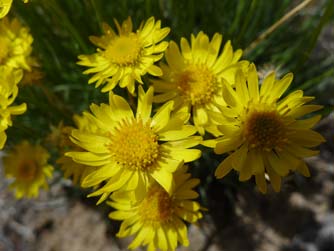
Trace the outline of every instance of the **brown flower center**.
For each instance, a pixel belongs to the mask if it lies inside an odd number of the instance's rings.
[[[153,185],[149,190],[145,199],[141,203],[139,207],[139,212],[143,221],[148,222],[146,221],[153,222],[163,222],[168,221],[173,214],[173,203],[172,199],[168,193],[159,185]]]
[[[18,168],[18,172],[17,179],[21,180],[22,181],[30,181],[34,180],[37,174],[37,167],[36,163],[32,160],[25,160],[21,162]]]
[[[245,126],[244,135],[248,142],[251,148],[260,148],[270,152],[273,149],[280,150],[286,142],[286,131],[285,126],[279,114],[275,111],[252,111],[248,116],[245,122]]]

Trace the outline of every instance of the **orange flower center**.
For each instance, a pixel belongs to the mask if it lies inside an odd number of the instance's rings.
[[[149,122],[145,123],[141,120],[132,119],[131,121],[122,121],[114,134],[111,135],[111,143],[109,146],[110,151],[115,161],[119,164],[123,166],[132,170],[139,170],[146,171],[150,169],[157,159],[159,155],[159,150],[158,137],[154,133],[150,127]]]
[[[206,66],[200,65],[191,65],[186,68],[188,69],[184,71],[177,76],[177,82],[178,88],[185,99],[193,105],[205,104],[211,101],[213,95],[214,95],[216,83],[216,78]]]
[[[248,142],[251,148],[259,148],[263,149],[267,151],[271,151],[272,149],[279,150],[283,147],[286,142],[286,130],[283,122],[279,114],[275,111],[252,111],[248,116],[245,122],[245,126],[244,135]]]
[[[122,35],[112,40],[108,46],[105,52],[105,57],[109,59],[111,62],[120,66],[128,66],[135,65],[137,62],[141,52],[141,48],[138,37],[135,33],[131,33],[128,35]]]
[[[18,172],[17,179],[23,181],[30,181],[34,180],[37,174],[37,167],[36,163],[32,160],[25,160],[21,162],[18,168]]]
[[[159,185],[153,185],[149,190],[145,199],[141,203],[139,207],[139,214],[141,215],[141,219],[145,222],[164,222],[169,220],[173,214],[173,203],[172,199],[168,193]]]

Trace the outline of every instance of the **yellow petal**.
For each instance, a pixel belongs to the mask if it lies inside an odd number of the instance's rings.
[[[270,167],[266,167],[266,169],[268,173],[270,181],[275,192],[279,192],[281,188],[281,177]]]
[[[3,0],[0,4],[0,18],[2,18],[7,15],[10,9],[12,4],[12,0]]]
[[[175,159],[179,160],[183,160],[185,163],[194,161],[195,160],[200,158],[201,156],[201,150],[197,149],[186,149],[170,148],[170,155]]]
[[[158,227],[156,234],[157,234],[157,243],[160,249],[164,251],[164,250],[168,250],[168,244],[165,232],[164,231],[161,227]]]
[[[129,249],[134,249],[142,245],[143,245],[143,243],[146,238],[148,232],[148,228],[144,223],[143,228],[142,228],[138,231],[137,235],[134,239],[128,246]]]
[[[248,105],[249,97],[249,93],[248,91],[246,79],[241,69],[237,69],[239,70],[236,73],[236,79],[235,84],[236,92],[241,101],[245,106]]]
[[[161,169],[163,169],[170,173],[172,173],[176,171],[179,167],[183,165],[183,163],[182,159],[178,159],[173,157],[173,159],[164,159],[158,160],[157,166]]]
[[[133,216],[136,213],[132,211],[115,211],[113,212],[112,212],[108,215],[111,219],[118,220],[123,220]]]
[[[159,67],[155,65],[151,65],[147,70],[149,74],[153,75],[154,76],[159,76],[163,75],[163,73],[160,67]]]
[[[262,193],[265,194],[267,190],[267,186],[264,173],[260,173],[262,174],[256,174],[255,177],[256,182],[257,186]]]
[[[215,171],[215,175],[217,179],[222,178],[228,174],[233,168],[232,162],[233,156],[230,155],[222,161],[219,165]]]
[[[283,95],[283,93],[287,90],[291,83],[293,79],[293,74],[291,73],[287,73],[282,79],[277,81],[274,86],[274,87],[271,92],[274,97],[278,99],[279,98]]]
[[[310,177],[311,175],[309,170],[305,162],[304,161],[300,161],[300,163],[301,164],[297,165],[296,171],[300,173],[301,174],[306,177]]]
[[[100,183],[101,182],[107,179],[112,177],[118,173],[121,169],[120,168],[117,164],[112,163],[112,164],[101,167],[90,173],[90,174],[86,176],[82,182],[82,187],[90,187]]]
[[[15,115],[19,115],[24,113],[27,109],[27,107],[26,103],[22,103],[22,104],[16,106],[12,106],[7,109],[9,110],[11,114]]]
[[[255,65],[252,63],[249,68],[248,76],[247,77],[248,83],[248,87],[250,99],[255,101],[259,101],[259,90],[258,81],[258,77]]]
[[[174,186],[173,175],[169,172],[164,169],[159,169],[161,170],[155,170],[149,174],[169,193],[170,194],[171,194],[174,188]]]
[[[299,129],[301,130],[297,130],[296,133],[292,134],[289,139],[290,140],[296,144],[306,147],[313,147],[317,146],[325,141],[324,137],[318,133],[312,130],[306,129]]]
[[[271,93],[271,91],[274,85],[275,79],[275,72],[271,72],[268,76],[265,77],[261,86],[260,93],[261,98],[265,97],[269,94],[267,93]]]
[[[78,130],[72,130],[72,134],[71,138],[72,142],[76,144],[90,152],[97,153],[108,153],[107,147],[106,146],[110,143],[110,139],[106,137],[100,136],[94,134],[84,133]]]
[[[101,166],[110,163],[110,156],[107,154],[96,154],[89,152],[69,152],[64,155],[70,157],[74,160],[72,161],[74,161],[78,163],[90,166]]]
[[[294,118],[298,118],[315,111],[317,111],[323,108],[321,105],[303,105],[305,106],[301,106],[294,109],[290,109],[292,110],[286,114]]]
[[[109,102],[113,116],[115,116],[115,120],[130,119],[134,117],[133,112],[127,101],[122,97],[114,94],[111,91],[109,94]]]
[[[138,88],[138,94],[139,92],[138,98],[138,102],[137,113],[136,115],[137,119],[140,118],[145,122],[149,119],[151,114],[152,106],[153,93],[154,91],[152,87],[150,87],[146,93],[144,91],[142,87],[140,85]]]
[[[3,132],[0,132],[0,150],[3,149],[4,146],[7,138],[7,134],[6,136],[5,132],[1,131]]]
[[[155,132],[160,132],[158,131],[163,130],[166,125],[167,125],[170,118],[170,114],[173,108],[173,101],[170,101],[166,103],[161,107],[159,109],[152,119],[151,125]]]
[[[177,130],[170,130],[163,132],[159,133],[159,140],[164,141],[168,141],[179,140],[184,139],[196,133],[197,131],[195,127],[190,125],[185,125],[183,126]]]
[[[292,155],[302,158],[314,156],[319,154],[319,151],[312,150],[295,144],[290,144],[288,145],[287,145],[283,148],[286,150]]]
[[[170,249],[171,250],[175,250],[177,247],[178,242],[177,239],[178,239],[177,237],[177,233],[174,228],[170,227],[172,226],[166,225],[168,226],[163,226],[165,232],[167,237],[168,242]]]
[[[254,163],[247,164],[247,161],[246,163],[240,171],[239,177],[239,181],[245,181],[249,179],[250,179],[253,174],[252,169],[252,165],[256,164]]]
[[[174,224],[176,231],[177,229],[178,241],[184,246],[189,246],[189,242],[187,234],[187,227],[181,220],[176,217],[173,220],[173,226]]]
[[[236,136],[233,138],[224,138],[218,142],[217,143],[215,147],[214,152],[217,154],[221,154],[235,150],[242,144],[240,136]]]
[[[169,44],[169,46],[165,54],[166,60],[168,64],[171,68],[180,70],[184,68],[184,60],[180,53],[178,45],[173,41],[172,40]]]
[[[101,192],[112,192],[117,190],[123,187],[127,184],[134,174],[134,171],[123,169],[124,170],[120,171],[111,177],[108,181],[106,185],[105,185],[100,189],[98,190]]]

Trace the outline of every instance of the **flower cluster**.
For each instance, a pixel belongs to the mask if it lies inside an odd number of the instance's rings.
[[[192,201],[198,194],[191,189],[199,182],[195,179],[191,179],[183,163],[194,161],[201,156],[200,150],[192,148],[200,144],[213,148],[216,154],[228,154],[215,171],[216,178],[222,178],[233,169],[240,172],[239,181],[249,180],[253,175],[260,191],[266,193],[268,180],[276,191],[280,191],[281,177],[288,175],[289,171],[296,171],[309,177],[309,171],[302,158],[317,155],[317,151],[310,149],[323,142],[322,136],[311,129],[319,120],[320,116],[305,119],[304,115],[322,108],[316,105],[304,105],[314,98],[304,97],[302,91],[295,91],[282,98],[292,81],[292,74],[288,74],[280,80],[276,80],[274,72],[267,76],[259,89],[258,76],[255,65],[241,59],[242,50],[233,51],[231,40],[222,45],[222,35],[217,33],[211,39],[203,32],[191,36],[190,44],[186,38],[181,38],[180,45],[173,41],[168,43],[160,41],[168,34],[169,28],[161,28],[160,21],[156,22],[151,17],[136,32],[132,32],[132,23],[129,18],[120,25],[116,22],[118,35],[107,25],[102,26],[105,34],[101,37],[91,37],[91,41],[99,47],[94,55],[80,55],[78,64],[90,67],[84,74],[94,74],[89,83],[96,82],[96,87],[106,84],[102,92],[109,91],[109,104],[92,104],[89,111],[83,113],[82,117],[93,130],[81,125],[71,131],[71,140],[79,149],[69,151],[64,154],[78,164],[83,165],[81,187],[93,187],[93,192],[88,196],[99,196],[98,203],[111,199],[107,204],[117,210],[110,214],[110,218],[123,221],[118,236],[123,237],[136,234],[135,238],[128,248],[132,249],[142,245],[147,246],[148,250],[175,250],[178,242],[187,246],[186,229],[183,221],[194,222],[202,217],[198,203]],[[136,108],[131,107],[127,101],[113,92],[118,83],[121,88],[126,87],[130,94],[138,97]],[[142,76],[147,73],[154,76],[149,79],[150,86],[145,93],[142,87]],[[152,103],[162,104],[152,113]],[[158,66],[153,64],[161,59],[164,51],[165,61],[160,61]],[[202,136],[212,137],[203,141]],[[89,174],[83,173],[89,168]],[[136,88],[135,82],[141,84]]]
[[[22,115],[27,109],[27,103],[22,103],[16,106],[15,102],[19,92],[19,86],[27,82],[27,77],[37,63],[36,59],[31,56],[33,38],[29,32],[28,28],[21,24],[17,18],[11,19],[6,17],[0,20],[0,150],[4,148],[7,138],[6,130],[13,125],[13,115]],[[14,190],[16,198],[29,197],[37,197],[38,193],[40,187],[47,188],[46,178],[50,177],[53,169],[47,162],[49,155],[48,151],[39,145],[33,146],[27,141],[22,141],[20,144],[13,147],[4,158],[4,169],[6,177],[15,179],[10,187]],[[12,1],[1,1],[0,10],[0,19],[8,13]],[[35,79],[30,76],[30,80]]]
[[[263,193],[267,192],[269,182],[275,192],[280,191],[282,179],[291,172],[298,172],[305,176],[311,176],[303,158],[319,154],[314,148],[324,141],[323,137],[311,128],[320,120],[320,116],[309,116],[309,113],[319,110],[321,106],[308,104],[314,97],[305,96],[301,90],[286,93],[294,77],[290,72],[278,80],[274,72],[266,76],[260,84],[255,64],[242,59],[242,49],[234,50],[231,41],[223,42],[222,35],[216,32],[211,38],[201,30],[197,35],[191,34],[190,41],[182,37],[179,44],[174,41],[164,41],[171,29],[162,26],[161,21],[151,17],[143,23],[134,31],[132,21],[130,17],[120,24],[115,20],[116,31],[107,24],[102,24],[103,36],[90,36],[90,41],[97,47],[95,53],[78,56],[78,65],[86,67],[82,74],[91,75],[88,84],[95,83],[96,88],[103,86],[101,90],[109,101],[104,103],[91,103],[89,109],[73,116],[73,125],[67,126],[61,121],[45,141],[52,142],[57,152],[56,165],[62,169],[65,178],[72,178],[74,184],[90,189],[89,196],[98,197],[97,204],[105,202],[112,208],[109,218],[122,221],[117,237],[135,236],[128,249],[146,246],[148,250],[175,250],[179,244],[187,246],[189,242],[187,236],[187,223],[195,223],[202,218],[203,208],[195,199],[199,196],[195,189],[200,180],[191,177],[192,168],[190,163],[199,159],[205,150],[224,155],[214,173],[217,179],[222,179],[233,169],[238,172],[240,181],[247,181],[253,177],[258,190]],[[17,20],[10,21],[6,18],[0,21],[0,61],[2,73],[0,77],[0,149],[4,146],[6,139],[5,129],[12,124],[11,115],[23,114],[27,105],[11,106],[18,93],[18,85],[24,71],[30,71],[34,61],[30,55],[32,38],[27,29],[21,26]],[[47,185],[46,178],[51,176],[53,168],[47,164],[49,153],[39,145],[34,146],[25,141],[10,151],[4,162],[6,175],[15,179],[12,185],[18,198],[37,196],[39,187]],[[6,10],[0,9],[3,16]]]

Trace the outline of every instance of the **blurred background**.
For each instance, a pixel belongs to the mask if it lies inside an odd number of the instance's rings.
[[[206,251],[334,251],[334,119],[333,115],[334,95],[334,0],[241,0],[237,1],[219,0],[108,0],[31,0],[28,4],[15,0],[9,16],[15,16],[28,26],[34,38],[33,53],[39,60],[44,77],[43,85],[23,86],[17,99],[18,103],[25,102],[30,104],[24,116],[15,117],[14,127],[8,129],[8,144],[15,144],[23,138],[47,137],[52,126],[57,126],[62,120],[66,124],[72,125],[72,115],[86,110],[92,102],[101,103],[106,101],[107,96],[88,84],[88,76],[82,74],[83,68],[76,64],[78,55],[93,53],[96,47],[87,40],[89,35],[101,35],[101,22],[107,22],[114,28],[113,18],[120,22],[131,16],[135,27],[152,15],[162,21],[162,26],[168,26],[172,29],[167,39],[179,42],[181,37],[190,38],[190,34],[203,31],[211,37],[216,32],[223,34],[224,41],[231,40],[234,49],[244,49],[243,59],[255,62],[261,78],[276,70],[279,77],[291,71],[295,77],[290,90],[301,89],[308,95],[317,97],[315,102],[324,106],[320,113],[324,116],[316,128],[328,141],[320,146],[321,155],[306,160],[313,176],[307,179],[295,173],[285,179],[281,193],[260,194],[255,188],[253,181],[240,183],[236,174],[232,173],[222,180],[215,180],[212,175],[221,158],[204,149],[203,156],[200,160],[190,164],[193,175],[201,179],[199,189],[201,204],[208,209],[198,226],[191,226],[189,230],[190,246],[177,250]],[[62,179],[60,172],[56,172],[48,192],[42,192],[37,200],[17,200],[7,188],[9,183],[0,168],[0,251],[113,251],[126,250],[128,241],[114,238],[119,226],[107,218],[110,208],[103,206],[95,206],[96,200],[85,198],[88,192],[73,186],[71,181]],[[15,131],[15,126],[22,129]]]

